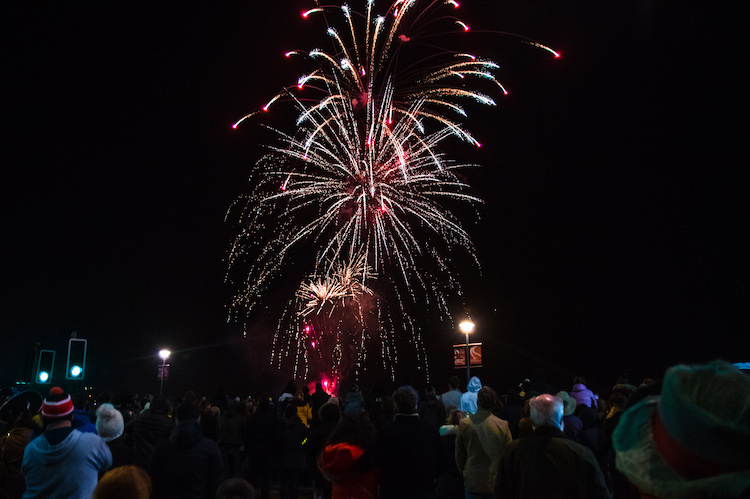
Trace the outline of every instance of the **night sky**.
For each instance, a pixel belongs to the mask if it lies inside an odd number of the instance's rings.
[[[497,33],[473,33],[467,42],[479,54],[501,63],[500,79],[510,92],[495,109],[471,109],[468,127],[483,144],[481,149],[456,148],[465,161],[483,166],[463,173],[485,201],[478,220],[472,211],[462,215],[477,245],[482,271],[460,263],[468,309],[478,328],[474,339],[484,343],[486,365],[475,373],[494,386],[510,386],[538,365],[564,387],[576,373],[587,376],[595,386],[610,386],[621,372],[630,372],[632,381],[659,376],[668,365],[724,358],[733,362],[750,360],[747,210],[746,34],[750,18],[743,2],[648,1],[464,0],[458,14],[475,29],[518,33],[560,50],[561,59]],[[242,339],[241,327],[226,322],[226,306],[233,290],[223,283],[226,256],[234,229],[223,218],[233,199],[250,190],[246,177],[261,154],[259,129],[251,124],[234,131],[230,125],[299,77],[300,67],[282,56],[286,50],[315,48],[327,42],[321,18],[303,20],[298,13],[314,4],[309,0],[249,1],[223,5],[174,3],[155,5],[14,2],[2,17],[4,36],[2,230],[0,383],[24,378],[34,344],[57,350],[60,368],[71,331],[89,340],[88,382],[100,389],[156,390],[156,351],[165,346],[175,351],[167,390],[212,390],[221,385],[240,394],[279,390],[291,373],[269,365],[269,347],[277,319],[272,306],[253,317],[249,339]],[[451,373],[451,345],[463,341],[453,324],[424,322],[430,356],[432,381],[441,388]],[[419,385],[424,377],[403,358],[403,372]]]

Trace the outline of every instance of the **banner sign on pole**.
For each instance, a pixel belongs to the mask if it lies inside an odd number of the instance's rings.
[[[470,367],[482,367],[482,343],[469,343]],[[466,363],[465,355],[466,351],[466,344],[457,344],[453,346],[453,350],[454,368],[466,368]]]

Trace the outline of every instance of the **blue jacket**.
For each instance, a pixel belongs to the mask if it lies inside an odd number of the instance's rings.
[[[44,434],[31,441],[25,450],[22,467],[26,485],[26,491],[23,496],[24,499],[38,498],[51,499],[90,499],[97,484],[99,471],[110,469],[112,462],[112,455],[106,443],[97,434],[73,430],[64,440],[52,446]]]
[[[481,381],[474,375],[470,380],[467,387],[468,392],[462,393],[460,409],[468,415],[477,413],[477,396],[478,392],[482,387]]]

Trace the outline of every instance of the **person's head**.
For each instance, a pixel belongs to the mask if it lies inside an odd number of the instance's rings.
[[[198,420],[200,417],[200,411],[197,405],[190,401],[183,401],[175,410],[175,418],[178,423],[182,423],[191,420]]]
[[[44,419],[45,426],[68,426],[71,424],[74,407],[71,397],[61,387],[54,387],[50,389],[48,396],[43,401],[41,409],[41,414]]]
[[[293,380],[290,380],[287,384],[284,390],[284,393],[292,394],[292,395],[296,393],[297,392],[297,388]]]
[[[254,499],[255,495],[255,491],[251,484],[244,479],[239,477],[229,478],[220,484],[217,490],[215,498],[218,499]]]
[[[393,398],[396,412],[402,414],[413,414],[417,412],[417,394],[412,387],[402,387],[393,392]]]
[[[318,411],[318,416],[321,422],[325,423],[329,423],[338,421],[341,417],[341,413],[340,409],[337,404],[323,404]]]
[[[564,416],[568,416],[573,414],[575,410],[577,402],[572,396],[571,397],[567,391],[561,391],[557,393],[558,398],[559,396],[563,402]]]
[[[479,391],[477,395],[477,404],[478,408],[487,409],[492,409],[494,405],[497,398],[496,392],[491,388],[487,386],[483,386]]]
[[[153,414],[168,415],[172,409],[172,405],[170,401],[165,397],[161,395],[155,395],[151,401],[149,408],[149,412]]]
[[[467,416],[465,412],[456,409],[451,411],[448,417],[447,422],[450,426],[451,425],[457,426],[461,420],[466,418]]]
[[[459,385],[459,378],[456,376],[451,376],[449,379],[449,389],[454,390],[458,389]]]
[[[97,433],[105,442],[114,440],[120,437],[124,431],[124,422],[122,414],[111,403],[105,403],[100,405],[96,412],[97,419],[96,422],[96,429]]]
[[[432,385],[429,385],[425,387],[425,400],[435,400],[437,395],[436,390]]]
[[[291,420],[295,418],[298,418],[297,406],[293,405],[294,404],[290,404],[285,407],[284,412],[284,416],[287,420]]]
[[[574,385],[578,384],[585,385],[586,383],[585,379],[582,377],[578,376],[573,379],[573,383]]]
[[[86,404],[87,398],[85,394],[81,393],[71,394],[71,399],[75,410],[84,410]]]
[[[472,376],[467,385],[467,391],[470,392],[476,393],[477,392],[481,389],[482,385],[481,381],[478,377],[474,376]]]
[[[149,499],[152,491],[152,485],[151,480],[148,474],[143,468],[132,465],[123,465],[115,468],[104,474],[93,493],[93,499]]]
[[[344,415],[331,433],[327,441],[327,445],[342,443],[346,443],[353,444],[362,448],[367,448],[375,442],[376,436],[376,429],[367,412],[353,415]]]
[[[560,397],[555,396],[548,394],[543,394],[530,399],[530,415],[535,427],[556,427],[561,429],[562,425],[563,409],[563,403]]]
[[[750,378],[734,366],[724,361],[717,360],[704,365],[679,365],[669,368],[664,375],[660,394],[646,397],[632,405],[623,413],[612,435],[612,446],[616,454],[616,466],[643,495],[662,497],[746,497],[750,481]]]

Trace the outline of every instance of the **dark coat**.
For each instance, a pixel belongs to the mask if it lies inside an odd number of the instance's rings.
[[[155,449],[158,444],[168,439],[174,424],[173,420],[165,414],[159,414],[151,412],[146,412],[137,417],[133,422],[133,429],[132,436],[135,455],[135,463],[147,470]]]
[[[539,427],[529,436],[512,442],[507,446],[500,461],[496,490],[496,497],[501,499],[510,498],[611,498],[598,464],[592,452],[587,448],[569,439],[556,427]]]
[[[167,441],[157,444],[149,470],[153,485],[153,497],[203,499],[214,498],[218,487],[224,477],[222,458],[217,444],[211,440],[202,436],[201,424],[196,420],[186,420],[177,425]]]
[[[308,429],[298,417],[288,418],[282,430],[281,439],[281,448],[280,469],[295,469],[300,470],[304,469],[305,463],[305,451],[304,446],[307,440],[308,434]]]
[[[268,407],[264,409],[260,409],[248,418],[245,436],[245,449],[248,456],[249,466],[255,469],[261,469],[273,468],[277,466],[279,453],[281,424],[275,414],[273,408]]]
[[[414,499],[435,498],[435,480],[445,467],[445,459],[438,431],[417,415],[403,415],[399,414],[394,417],[392,425],[379,432],[376,445],[377,456],[382,470],[381,497],[385,499],[408,497]]]

